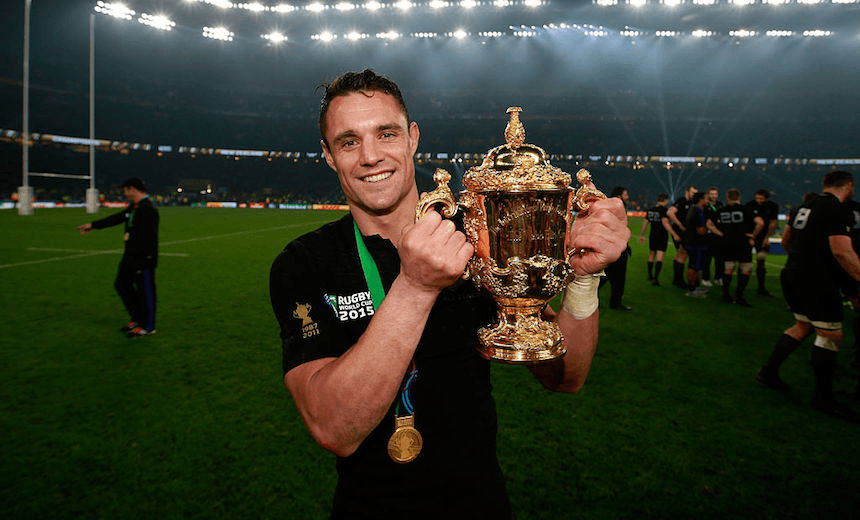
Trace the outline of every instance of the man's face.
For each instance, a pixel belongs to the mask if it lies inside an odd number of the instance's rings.
[[[376,91],[363,93],[358,92],[334,98],[331,102],[326,117],[327,126],[325,140],[321,143],[328,165],[337,173],[343,190],[349,204],[372,214],[386,214],[395,210],[403,200],[413,192],[417,200],[413,157],[418,145],[419,131],[416,123],[407,124],[406,118],[395,99],[391,95]]]
[[[625,205],[628,203],[629,199],[629,195],[627,190],[624,190],[621,195],[620,197]]]
[[[709,190],[707,193],[707,198],[709,203],[716,203],[718,200],[719,195],[718,194],[718,190],[713,189],[715,190]]]
[[[124,197],[130,202],[134,204],[138,203],[143,197],[143,193],[136,189],[136,188],[125,186],[123,188]]]
[[[759,194],[755,194],[755,196],[754,197],[757,204],[761,205],[765,203],[766,199],[764,196],[764,195]]]
[[[693,188],[689,188],[686,192],[685,195],[688,200],[692,200],[693,195],[697,193],[698,191],[695,187],[691,187]]]

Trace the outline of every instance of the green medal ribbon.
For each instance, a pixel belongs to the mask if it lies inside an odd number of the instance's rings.
[[[377,266],[364,241],[356,222],[354,221],[354,228],[357,247],[362,268],[371,297],[374,311],[378,310],[379,306],[385,297],[385,293]]]

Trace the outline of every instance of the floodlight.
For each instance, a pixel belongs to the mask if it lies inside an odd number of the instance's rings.
[[[226,9],[235,7],[233,3],[226,0],[202,0],[206,3],[217,7]]]
[[[439,0],[433,0],[435,1],[431,1],[428,5],[432,8],[435,9],[439,9],[444,8],[450,6],[450,3],[448,2],[443,1]]]
[[[377,33],[376,36],[379,39],[389,40],[393,40],[398,39],[401,35],[395,31],[391,31],[387,32]]]
[[[768,5],[784,5],[788,4],[790,0],[762,0],[762,3]]]
[[[368,38],[369,36],[368,34],[362,33],[355,31],[353,31],[345,35],[345,38],[351,41],[357,41],[359,40]]]
[[[644,33],[641,32],[636,30],[622,30],[620,33],[621,36],[630,37],[638,37],[643,35]]]
[[[318,2],[316,2],[306,6],[305,9],[312,12],[317,12],[315,13],[321,12],[326,9],[326,6]]]
[[[484,32],[478,32],[479,36],[492,38],[495,37],[500,37],[504,35],[504,33],[500,31],[486,31]]]
[[[261,35],[261,37],[275,44],[281,43],[288,40],[287,36],[284,35],[278,32],[272,32],[270,33]]]
[[[402,10],[408,10],[413,7],[413,3],[409,1],[403,0],[395,3],[394,6]]]
[[[755,4],[755,0],[729,0],[730,3],[737,6],[741,7],[751,5]]]
[[[509,0],[495,0],[492,4],[496,7],[506,7],[510,6],[514,3],[513,2]]]
[[[665,5],[670,7],[674,7],[682,4],[684,2],[681,0],[661,0],[661,2]]]
[[[418,33],[412,33],[411,36],[417,38],[435,38],[438,34],[434,32],[420,32]]]
[[[845,4],[856,3],[859,1],[857,0],[831,0],[831,3],[834,4]]]
[[[312,35],[311,37],[313,40],[317,40],[325,42],[329,42],[337,39],[337,35],[332,33],[328,31],[324,31],[324,32],[317,34]]]
[[[246,3],[236,4],[237,8],[248,10],[254,12],[260,12],[268,10],[269,8],[257,2],[253,3]]]
[[[716,0],[692,0],[692,3],[696,5],[714,5],[716,4]]]
[[[828,37],[833,34],[831,31],[827,30],[828,31],[822,30],[803,30],[803,36],[808,37]]]
[[[147,13],[142,13],[140,18],[138,19],[139,23],[152,27],[156,29],[169,31],[177,24],[163,15],[151,15]]]
[[[297,10],[297,8],[289,4],[278,4],[278,5],[270,7],[271,11],[282,13],[288,13]]]
[[[700,30],[695,30],[691,32],[691,35],[696,38],[700,38],[709,37],[714,35],[713,31],[698,29]]]
[[[729,36],[740,38],[745,38],[757,35],[756,31],[751,31],[743,29],[739,30],[734,30],[729,32]]]
[[[335,9],[342,12],[347,12],[353,10],[356,6],[353,4],[346,2],[341,2],[337,4],[336,3]]]
[[[767,36],[776,37],[789,37],[793,35],[793,31],[789,30],[770,30],[765,32]]]
[[[364,4],[364,8],[371,11],[375,11],[383,7],[381,3],[376,1],[371,1]]]
[[[462,0],[460,3],[460,7],[464,8],[469,9],[473,8],[477,6],[477,2],[473,0]]]
[[[618,0],[595,0],[595,3],[599,6],[614,6],[618,4]]]
[[[224,27],[204,27],[202,34],[205,37],[218,40],[225,41],[232,41],[235,34]]]
[[[544,4],[541,0],[524,0],[523,4],[527,7],[538,7]]]
[[[452,32],[447,33],[446,35],[450,37],[453,37],[457,39],[462,39],[469,35],[468,34],[467,32],[461,29],[459,29]]]
[[[638,7],[643,6],[646,4],[646,0],[628,0],[629,5]]]
[[[797,0],[798,5],[799,4],[806,5],[812,5],[822,3],[824,2],[821,0]]]
[[[131,20],[135,12],[124,5],[119,3],[111,3],[100,1],[99,0],[94,8],[96,12],[120,19]]]

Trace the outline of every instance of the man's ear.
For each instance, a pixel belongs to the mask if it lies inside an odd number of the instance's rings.
[[[320,144],[321,144],[322,152],[325,158],[326,162],[332,170],[337,171],[334,163],[332,157],[332,155],[325,140],[321,139]]]
[[[409,135],[411,143],[411,152],[413,156],[416,153],[420,136],[420,132],[417,123],[413,121],[409,126]]]

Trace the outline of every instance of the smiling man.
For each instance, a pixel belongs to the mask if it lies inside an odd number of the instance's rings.
[[[432,210],[415,224],[414,218],[418,197],[413,160],[419,137],[418,125],[410,119],[400,89],[390,80],[369,70],[344,74],[325,86],[320,112],[321,145],[328,164],[337,174],[351,211],[345,217],[290,242],[274,262],[270,275],[270,297],[281,328],[284,380],[311,435],[323,447],[337,455],[338,481],[331,518],[513,518],[496,452],[496,412],[491,393],[489,362],[476,352],[477,330],[493,321],[496,306],[489,294],[460,279],[473,248],[455,224]],[[572,264],[578,275],[567,292],[563,309],[557,317],[568,352],[565,358],[532,370],[540,382],[553,390],[574,392],[583,387],[597,344],[597,279],[591,276],[619,257],[629,238],[625,212],[619,199],[595,202],[589,211],[573,223],[573,247],[592,250],[588,255],[573,257]]]

